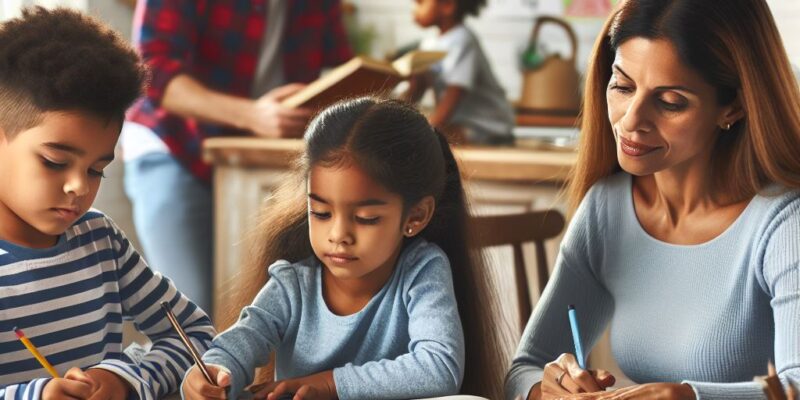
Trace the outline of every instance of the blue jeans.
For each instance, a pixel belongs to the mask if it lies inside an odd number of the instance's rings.
[[[163,153],[151,153],[125,163],[125,191],[133,206],[133,216],[137,234],[143,249],[144,256],[150,266],[172,280],[178,289],[210,315],[212,299],[213,228],[211,188],[196,178],[171,155]]]

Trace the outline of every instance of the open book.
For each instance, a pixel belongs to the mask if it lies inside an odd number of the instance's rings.
[[[430,51],[412,51],[392,62],[378,60],[363,56],[358,56],[332,70],[296,93],[284,99],[281,103],[288,107],[307,107],[316,110],[329,105],[341,99],[392,90],[400,81],[407,79],[413,75],[426,71],[429,67],[444,58],[446,52]]]

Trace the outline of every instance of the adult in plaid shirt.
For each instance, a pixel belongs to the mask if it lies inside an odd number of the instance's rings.
[[[201,158],[201,140],[211,136],[252,135],[274,138],[300,137],[310,116],[310,110],[283,108],[278,102],[318,77],[322,68],[341,64],[352,56],[341,21],[340,0],[139,0],[134,17],[134,41],[152,72],[152,79],[144,97],[129,111],[122,138],[125,163],[125,189],[133,205],[134,221],[144,252],[153,267],[173,279],[178,287],[204,309],[210,312],[212,261],[212,207],[210,182],[211,168]]]

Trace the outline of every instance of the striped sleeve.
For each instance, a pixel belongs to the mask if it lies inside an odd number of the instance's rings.
[[[45,385],[49,382],[50,378],[42,378],[38,379],[35,379],[27,383],[16,384],[5,386],[0,389],[0,399],[7,400],[37,400],[41,399],[41,395]]]
[[[201,354],[207,350],[215,333],[212,323],[204,312],[176,289],[170,280],[151,270],[116,226],[109,220],[113,233],[114,249],[117,255],[118,280],[123,311],[123,315],[134,320],[137,329],[148,336],[153,346],[138,360],[133,360],[129,363],[118,360],[105,360],[95,367],[108,370],[124,378],[138,394],[141,400],[155,400],[177,390],[186,371],[193,363],[190,355],[171,326],[160,306],[161,301],[167,301],[196,348]]]

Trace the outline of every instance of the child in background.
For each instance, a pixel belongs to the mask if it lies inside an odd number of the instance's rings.
[[[282,187],[263,214],[254,265],[242,276],[246,300],[260,289],[252,304],[244,308],[237,323],[214,340],[212,347],[203,357],[221,387],[210,386],[196,367],[190,370],[181,390],[186,399],[223,398],[227,386],[227,398],[235,399],[254,378],[254,368],[267,364],[271,352],[276,350],[276,379],[264,392],[269,400],[294,392],[294,399],[357,399],[414,398],[457,394],[464,378],[464,391],[499,399],[503,355],[496,348],[496,324],[485,270],[467,251],[465,219],[467,212],[459,171],[447,142],[414,107],[395,101],[360,98],[329,107],[313,120],[305,133],[306,149],[296,178]]]
[[[428,73],[413,78],[404,98],[417,102],[429,87],[433,87],[437,106],[428,119],[432,125],[442,130],[457,141],[466,139],[469,143],[492,144],[513,144],[512,129],[515,123],[515,116],[502,88],[497,81],[475,35],[463,22],[467,15],[476,15],[486,0],[415,0],[414,17],[416,23],[422,27],[438,27],[438,36],[425,39],[420,44],[420,50],[447,51],[447,56]]]
[[[191,360],[158,304],[167,300],[198,348],[207,348],[215,332],[206,314],[178,292],[168,279],[152,272],[113,222],[101,213],[91,209],[106,166],[112,161],[125,110],[140,93],[145,73],[135,52],[114,32],[90,18],[71,10],[35,8],[23,11],[22,16],[0,25],[0,188],[0,296],[0,398],[5,399],[155,399],[175,390]],[[153,341],[149,351],[126,354],[122,346],[123,319],[133,319],[139,329]],[[53,379],[15,335],[14,327],[21,329],[62,377]]]

